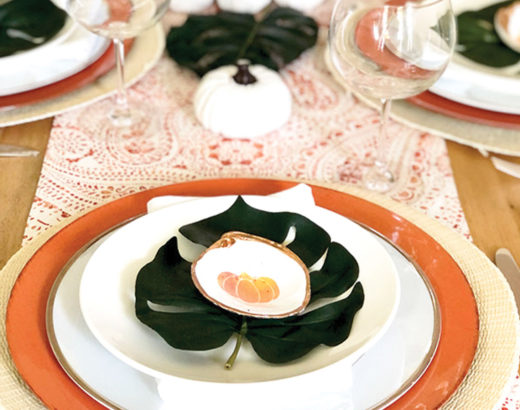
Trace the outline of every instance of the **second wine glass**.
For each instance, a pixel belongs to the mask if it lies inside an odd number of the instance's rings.
[[[90,31],[112,40],[114,48],[118,82],[117,93],[114,106],[109,115],[109,119],[114,127],[128,127],[137,123],[150,114],[143,112],[143,108],[129,102],[125,86],[125,73],[124,69],[125,53],[124,40],[135,37],[146,29],[158,22],[168,8],[170,0],[65,0],[65,8],[69,15]]]
[[[453,53],[456,37],[456,24],[450,0],[338,0],[332,15],[328,40],[330,61],[333,67],[352,91],[367,97],[379,99],[382,105],[382,111],[374,165],[363,175],[363,183],[369,189],[381,192],[389,191],[394,186],[396,178],[394,174],[389,168],[386,157],[388,153],[386,127],[392,100],[409,97],[418,94],[432,86],[446,68]]]

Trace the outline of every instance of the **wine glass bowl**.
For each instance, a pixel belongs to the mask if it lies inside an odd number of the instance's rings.
[[[392,188],[396,178],[388,168],[385,156],[387,152],[385,127],[392,99],[406,98],[418,94],[432,86],[444,71],[450,61],[455,45],[456,31],[455,20],[449,0],[338,0],[332,14],[328,40],[330,60],[337,72],[343,79],[351,90],[364,96],[381,100],[383,106],[377,153],[374,166],[365,173],[363,182],[369,189],[384,192]]]
[[[108,117],[112,125],[116,127],[129,127],[154,114],[148,109],[129,103],[124,82],[124,59],[125,55],[124,40],[135,37],[148,28],[158,22],[168,8],[170,0],[66,0],[65,9],[71,17],[91,32],[112,40],[114,47],[118,80],[118,86],[115,105]]]
[[[161,0],[67,0],[66,5],[67,12],[81,24],[89,30],[99,35],[110,38],[114,38],[125,39],[134,37],[157,22],[168,8],[169,1]]]

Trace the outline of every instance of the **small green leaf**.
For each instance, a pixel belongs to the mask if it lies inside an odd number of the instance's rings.
[[[13,0],[0,6],[0,57],[6,56],[16,52],[33,48],[44,43],[58,33],[64,25],[67,16],[64,10],[57,7],[49,0]]]
[[[295,213],[287,212],[279,212],[275,213],[259,210],[250,206],[239,196],[231,208],[222,213],[180,228],[180,233],[194,242],[208,247],[215,242],[225,233],[231,231],[238,231],[256,235],[280,243],[285,240],[292,226],[296,231],[296,237],[287,247],[297,254],[308,267],[312,266],[324,253],[330,244],[330,237],[326,231],[307,218]]]
[[[494,18],[495,14],[499,8],[507,6],[514,1],[506,1],[475,11],[470,11],[462,13],[457,17],[458,37],[458,42],[457,51],[464,56],[472,60],[481,64],[493,67],[506,67],[517,63],[520,59],[520,54],[512,50],[501,41],[494,27]]]
[[[256,21],[254,15],[225,12],[220,12],[214,15],[202,16],[196,15],[190,16],[183,26],[172,28],[167,37],[167,49],[170,56],[179,64],[191,69],[201,76],[211,70],[224,65],[235,64],[241,59],[248,59],[253,64],[260,64],[275,70],[279,70],[295,59],[305,50],[315,45],[317,40],[318,26],[314,20],[293,9],[280,7],[275,9],[262,19]]]

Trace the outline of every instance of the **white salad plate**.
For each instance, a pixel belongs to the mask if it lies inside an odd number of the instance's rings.
[[[487,110],[512,114],[520,114],[520,105],[518,104],[520,83],[520,63],[514,66],[502,68],[495,68],[479,64],[468,59],[459,54],[455,53],[452,60],[443,74],[435,84],[430,88],[431,92],[454,101],[467,105]],[[469,10],[478,10],[496,3],[496,0],[455,0],[452,5],[456,15]]]
[[[100,57],[110,44],[109,40],[91,33],[68,17],[63,29],[51,40],[35,48],[4,57],[0,57],[0,71],[4,77],[10,80],[0,82],[0,96],[10,95],[38,88],[61,80],[81,71]]]
[[[380,404],[387,405],[402,395],[421,375],[427,367],[435,351],[438,342],[440,327],[437,302],[427,279],[410,261],[391,244],[372,233],[354,224],[363,236],[368,236],[370,245],[382,249],[395,265],[402,294],[399,300],[395,318],[381,336],[352,367],[348,366],[341,368],[344,377],[339,381],[345,384],[344,392],[351,395],[348,399],[350,406],[346,407],[344,397],[341,406],[334,407],[329,398],[327,408],[349,408],[360,409],[371,408]],[[108,407],[131,409],[147,408],[151,409],[168,408],[167,404],[162,402],[156,388],[154,377],[139,370],[125,358],[121,360],[104,348],[89,330],[83,318],[78,301],[80,281],[83,293],[85,265],[90,265],[98,251],[126,231],[124,226],[97,242],[80,255],[58,280],[50,298],[48,314],[48,328],[51,344],[61,365],[73,380],[90,395]],[[220,403],[204,389],[197,393],[201,386],[208,387],[209,383],[177,378],[170,386],[176,401],[168,403],[177,408],[195,408],[202,404],[212,404],[212,408],[235,408]],[[99,303],[103,296],[98,293],[98,303],[106,314],[110,314],[110,306]],[[360,274],[360,278],[368,297],[370,286],[366,286]],[[266,386],[253,383],[258,389]],[[307,403],[307,408],[312,408],[313,403]],[[192,207],[198,200],[188,204]],[[385,284],[381,282],[381,288],[385,289]],[[171,208],[179,210],[179,205]],[[275,402],[272,408],[278,408]],[[122,334],[128,338],[132,335]],[[348,248],[355,256],[353,249]],[[242,351],[238,360],[242,359]]]

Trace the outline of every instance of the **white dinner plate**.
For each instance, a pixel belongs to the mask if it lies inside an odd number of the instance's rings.
[[[100,57],[110,44],[109,40],[91,33],[68,17],[65,27],[50,41],[32,49],[4,57],[0,57],[0,72],[3,78],[7,78],[10,80],[0,82],[0,96],[15,94],[41,87],[58,81],[68,77],[82,70]]]
[[[518,101],[520,97],[520,64],[504,68],[495,68],[479,64],[468,59],[459,54],[455,54],[447,69],[439,79],[430,89],[433,93],[457,102],[467,105],[487,110],[512,114],[520,114],[520,105]],[[494,0],[454,0],[452,6],[456,15],[469,10],[478,10],[498,2]]]
[[[244,196],[245,201],[253,207],[272,212],[289,211],[296,212],[310,219],[327,231],[333,240],[343,245],[356,259],[359,265],[359,280],[363,286],[366,299],[361,310],[357,313],[348,340],[333,348],[318,347],[302,359],[279,366],[273,366],[259,360],[248,344],[244,345],[232,371],[225,369],[224,364],[233,350],[235,342],[233,337],[223,347],[205,352],[182,351],[172,348],[156,333],[141,323],[136,317],[134,291],[136,277],[140,268],[153,259],[159,247],[173,236],[177,236],[179,240],[179,251],[186,260],[194,260],[204,248],[187,240],[178,233],[178,229],[184,225],[218,214],[228,209],[236,199],[236,195],[200,199],[177,204],[157,211],[134,220],[117,231],[91,256],[83,275],[80,291],[80,306],[87,325],[102,345],[123,361],[141,371],[158,378],[176,377],[201,382],[223,383],[222,391],[232,387],[234,383],[248,383],[263,382],[266,387],[268,382],[303,375],[336,362],[349,356],[354,359],[368,349],[387,329],[396,311],[399,298],[399,283],[395,267],[388,253],[367,232],[351,221],[328,210],[314,206],[303,206],[298,203],[265,196]]]
[[[352,368],[353,384],[351,388],[353,409],[370,408],[381,404],[388,405],[411,387],[427,367],[435,351],[439,336],[439,316],[437,302],[428,282],[412,263],[391,244],[372,233],[368,233],[385,248],[396,266],[402,291],[396,317],[388,330],[375,345],[356,362]],[[51,344],[60,363],[75,382],[90,395],[105,405],[113,408],[138,409],[144,408],[153,409],[164,408],[155,387],[154,379],[125,364],[103,348],[88,329],[83,319],[78,302],[79,287],[84,268],[92,255],[107,238],[103,238],[82,253],[57,281],[49,300],[48,321],[47,326]]]

